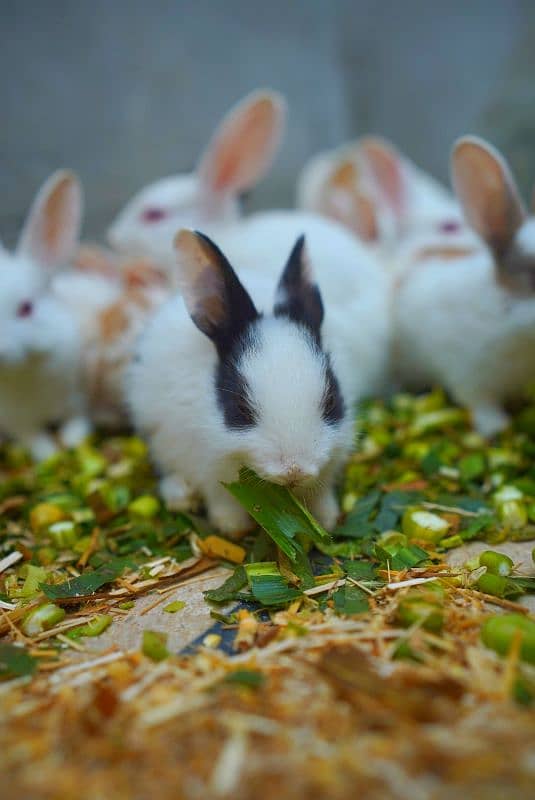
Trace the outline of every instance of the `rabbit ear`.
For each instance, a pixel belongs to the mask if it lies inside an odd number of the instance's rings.
[[[329,217],[338,221],[349,229],[355,232],[360,239],[367,242],[377,241],[379,233],[375,205],[359,188],[359,169],[352,158],[343,157],[336,165],[327,178],[320,191],[320,205],[322,212]]]
[[[205,189],[210,193],[220,194],[224,193],[239,194],[249,189],[261,179],[271,165],[279,145],[285,121],[286,111],[286,102],[280,93],[268,90],[257,90],[248,95],[230,110],[218,127],[199,164],[198,175]]]
[[[220,356],[229,352],[248,326],[259,317],[258,313],[251,299],[227,259],[215,244],[202,233],[183,229],[177,235],[174,242],[177,255],[179,287],[191,318],[198,329],[214,342]]]
[[[63,266],[73,257],[79,238],[83,203],[81,186],[76,175],[68,170],[60,170],[51,175],[39,191],[33,203],[18,242],[17,250],[48,269],[53,269]]]
[[[506,163],[498,151],[481,139],[471,136],[466,136],[458,140],[453,148],[451,164],[452,179],[456,193],[461,203],[468,222],[475,231],[484,239],[497,255],[503,255],[525,218],[526,214],[514,180]]]
[[[365,137],[359,143],[359,152],[380,196],[390,209],[398,222],[402,221],[405,214],[407,202],[406,196],[407,192],[403,160],[394,146],[379,137]]]
[[[314,281],[310,263],[305,245],[305,238],[303,234],[298,239],[292,250],[282,274],[277,289],[274,310],[275,316],[286,316],[293,321],[307,326],[318,341],[324,313],[321,295],[318,287]]]

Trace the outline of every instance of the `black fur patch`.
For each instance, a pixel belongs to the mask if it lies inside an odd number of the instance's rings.
[[[226,427],[236,430],[241,430],[253,427],[258,421],[257,413],[251,400],[247,382],[239,369],[239,362],[245,352],[250,348],[255,346],[251,335],[246,335],[236,342],[232,351],[218,361],[215,379],[215,386],[218,405],[223,415]]]
[[[345,412],[345,408],[339,385],[339,384],[329,363],[326,372],[326,388],[322,402],[322,407],[321,411],[323,420],[329,424],[334,425],[338,423],[343,419]]]
[[[306,326],[320,345],[320,331],[324,314],[324,310],[321,296],[318,286],[314,283],[309,282],[304,257],[305,236],[301,236],[297,241],[290,255],[280,280],[277,294],[279,298],[274,309],[275,316],[286,316],[291,320]]]

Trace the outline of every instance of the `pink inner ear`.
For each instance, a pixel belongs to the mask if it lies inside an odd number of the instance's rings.
[[[392,149],[380,140],[366,139],[361,143],[361,151],[380,192],[398,220],[402,219],[405,209],[405,184],[403,164],[399,155]]]

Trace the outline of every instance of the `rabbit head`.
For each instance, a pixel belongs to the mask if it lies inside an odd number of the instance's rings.
[[[335,453],[346,448],[348,438],[348,413],[328,355],[322,350],[321,329],[324,312],[320,292],[312,276],[302,236],[292,250],[277,287],[272,314],[265,315],[258,312],[251,298],[222,252],[203,234],[182,230],[176,240],[183,297],[192,320],[199,330],[213,342],[218,356],[214,383],[217,407],[233,452],[245,464],[253,468],[261,477],[277,483],[303,488],[314,485]]]
[[[111,226],[108,233],[109,242],[118,252],[167,260],[172,253],[172,243],[177,230],[184,227],[201,227],[214,224],[232,222],[239,217],[239,196],[254,186],[269,169],[278,148],[284,126],[286,103],[280,94],[267,90],[257,90],[248,95],[230,110],[217,128],[194,173],[178,175],[162,179],[144,188],[130,201]]]
[[[73,256],[77,245],[82,213],[82,196],[80,184],[74,174],[64,169],[53,174],[40,189],[34,201],[14,252],[0,248],[0,362],[13,365],[24,362],[29,356],[49,353],[54,346],[57,336],[55,331],[54,318],[50,308],[50,284],[53,277]]]

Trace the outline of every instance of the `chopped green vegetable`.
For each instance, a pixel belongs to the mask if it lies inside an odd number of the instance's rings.
[[[187,604],[183,601],[177,600],[172,602],[165,606],[164,605],[163,611],[169,613],[175,613],[183,609]]]
[[[156,516],[160,508],[160,502],[156,497],[149,495],[144,495],[137,498],[128,505],[128,509],[131,514],[147,519],[150,519]]]
[[[82,597],[90,595],[97,591],[101,586],[111,582],[121,575],[124,570],[129,563],[128,559],[117,558],[110,561],[91,572],[87,572],[77,578],[73,578],[59,584],[41,584],[40,587],[47,597],[51,599],[59,599],[73,597]]]
[[[75,639],[83,637],[95,637],[101,635],[111,624],[114,618],[110,615],[102,614],[97,614],[90,621],[78,627],[69,630],[66,634],[68,638]]]
[[[486,550],[481,553],[479,557],[479,565],[487,567],[487,573],[491,573],[495,575],[506,577],[510,575],[513,569],[515,563],[506,555],[490,550]]]
[[[237,593],[247,585],[247,574],[243,566],[238,566],[231,575],[222,585],[215,589],[208,590],[204,592],[205,599],[211,602],[220,603],[225,603],[237,599]]]
[[[417,507],[408,507],[403,515],[402,524],[402,531],[408,538],[437,543],[444,538],[450,526],[449,522],[438,515]]]
[[[142,638],[142,650],[143,654],[152,660],[158,662],[167,658],[170,654],[167,648],[167,634],[149,630],[144,630]]]
[[[228,673],[223,679],[223,683],[227,684],[243,686],[254,689],[261,687],[265,681],[265,675],[259,671],[251,670],[239,669]]]
[[[489,572],[485,572],[478,580],[476,586],[482,592],[499,597],[504,597],[506,593],[508,584],[507,578],[503,577],[498,574],[493,574]]]
[[[21,629],[26,636],[32,637],[52,628],[65,619],[66,613],[64,609],[51,603],[45,603],[27,613],[22,620]]]
[[[364,613],[369,610],[369,606],[368,597],[365,592],[358,587],[346,584],[346,585],[336,590],[333,595],[334,608],[337,613],[343,615],[352,615]]]
[[[535,664],[535,620],[520,614],[504,614],[490,617],[484,622],[481,631],[481,639],[486,646],[501,655],[507,656],[516,640],[520,639],[520,657],[531,664]]]
[[[37,665],[36,659],[31,656],[25,648],[19,645],[4,642],[0,642],[0,679],[6,679],[19,677],[30,676],[35,672]]]
[[[275,562],[265,562],[245,565],[245,569],[248,581],[253,597],[264,606],[275,606],[284,604],[301,596],[302,594],[299,590],[288,587],[279,571]]]

